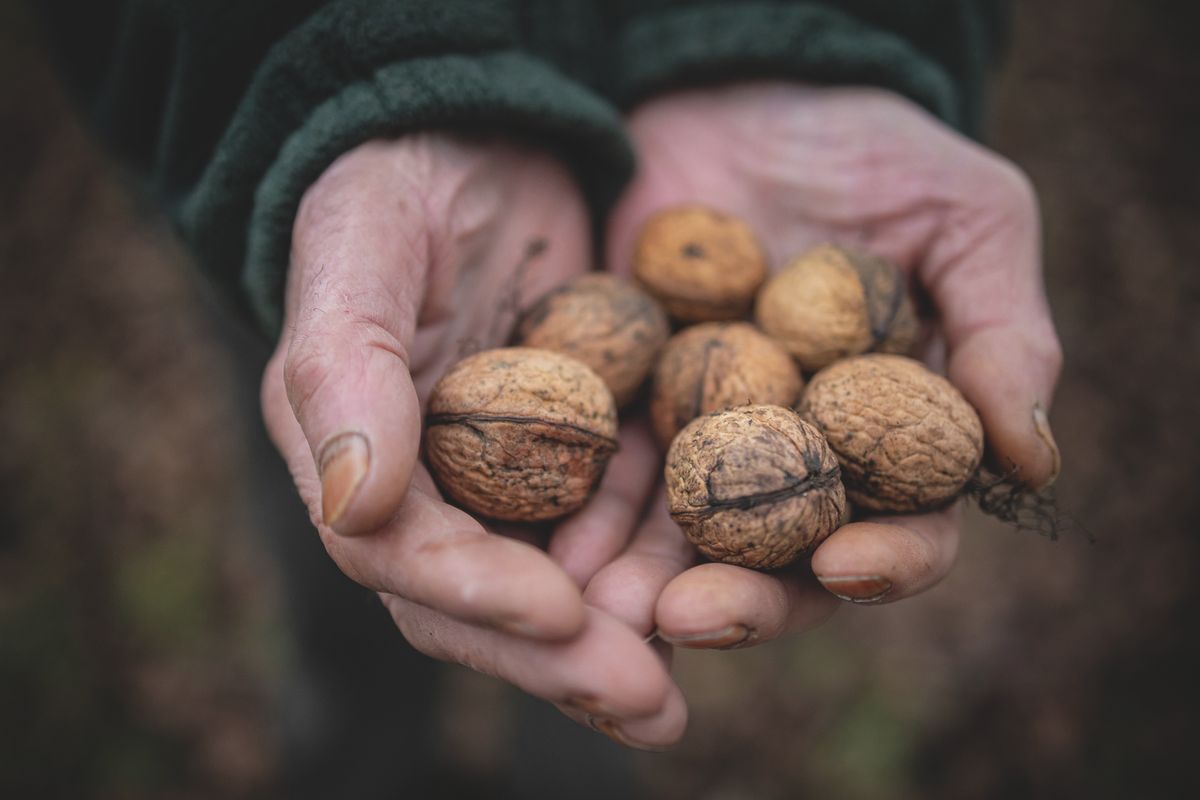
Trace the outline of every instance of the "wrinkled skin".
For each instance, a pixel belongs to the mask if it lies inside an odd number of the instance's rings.
[[[628,123],[641,159],[639,173],[608,223],[608,268],[627,273],[639,225],[659,209],[691,202],[715,202],[748,222],[760,236],[774,271],[792,257],[826,240],[857,247],[893,261],[931,298],[937,314],[927,360],[948,376],[980,413],[994,464],[1034,487],[1051,483],[1058,471],[1058,455],[1045,417],[1061,365],[1061,353],[1043,291],[1037,206],[1029,182],[1013,165],[958,135],[908,101],[884,91],[857,88],[821,89],[782,83],[758,83],[682,92],[651,101],[636,109]],[[592,579],[584,598],[642,632],[656,631],[664,640],[687,647],[722,648],[745,646],[818,624],[837,607],[836,595],[855,602],[891,602],[931,588],[950,570],[959,541],[959,517],[954,507],[933,514],[866,518],[843,526],[817,548],[808,566],[767,575],[727,564],[694,565],[695,553],[656,505],[625,552]]]
[[[830,591],[859,601],[896,600],[931,587],[949,570],[958,544],[955,512],[857,522],[841,527],[816,550],[808,570],[769,575],[722,564],[693,565],[697,555],[667,514],[661,489],[647,506],[662,466],[645,421],[626,421],[604,481],[585,509],[553,530],[546,552],[501,534],[442,501],[418,457],[422,399],[467,341],[497,345],[508,327],[496,298],[514,284],[530,242],[554,230],[541,262],[521,283],[523,305],[588,264],[589,245],[583,203],[565,171],[549,158],[507,146],[422,135],[364,145],[341,158],[308,190],[296,222],[282,337],[262,381],[265,419],[330,554],[347,575],[379,592],[402,634],[421,651],[503,678],[628,745],[667,746],[683,735],[687,706],[664,666],[666,651],[642,640],[648,634],[689,647],[738,647],[818,624],[837,606]],[[938,308],[949,377],[979,410],[994,458],[1034,486],[1052,481],[1058,462],[1045,418],[1061,356],[1042,290],[1037,213],[1030,185],[1014,167],[953,133],[908,102],[880,91],[759,84],[674,94],[646,103],[629,120],[641,170],[610,219],[606,241],[609,269],[625,275],[640,224],[661,207],[717,199],[757,230],[774,263],[825,240],[845,240],[893,260],[924,286]]]
[[[679,739],[686,721],[686,707],[655,647],[609,613],[584,605],[580,589],[586,578],[621,549],[656,478],[657,459],[635,436],[623,435],[605,478],[586,509],[556,527],[548,538],[558,563],[536,547],[500,532],[445,502],[418,456],[423,408],[434,382],[465,353],[502,344],[520,307],[587,268],[592,250],[582,196],[564,168],[549,157],[504,144],[461,141],[436,134],[363,145],[339,158],[306,193],[295,222],[282,337],[263,377],[262,398],[265,420],[330,555],[347,576],[378,592],[402,633],[418,650],[507,680],[626,744],[661,746]]]

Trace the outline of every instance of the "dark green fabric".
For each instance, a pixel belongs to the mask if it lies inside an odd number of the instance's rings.
[[[868,27],[839,12],[816,5],[783,6],[759,2],[750,16],[736,6],[686,9],[634,22],[624,33],[617,48],[625,65],[617,94],[627,106],[646,96],[678,86],[700,84],[744,76],[776,75],[820,83],[865,84],[891,89],[908,95],[955,126],[963,123],[955,84],[935,63],[922,57],[909,42],[889,32]]]
[[[969,133],[978,129],[986,70],[996,59],[1006,37],[1008,4],[999,0],[813,0],[805,2],[662,0],[613,0],[605,4],[617,54],[615,66],[618,79],[611,89],[612,96],[623,108],[664,90],[744,77],[779,77],[834,84],[863,84],[890,88],[920,103],[951,124]]]
[[[120,157],[141,171],[210,276],[270,333],[277,333],[294,214],[305,188],[341,153],[370,138],[430,128],[505,133],[548,147],[572,168],[598,221],[631,173],[632,157],[618,111],[670,88],[748,77],[780,77],[824,83],[877,85],[903,93],[968,132],[979,116],[980,82],[1001,38],[1002,4],[993,0],[853,0],[817,2],[710,2],[679,0],[109,0],[80,4],[48,0],[40,4],[51,42],[98,131]]]

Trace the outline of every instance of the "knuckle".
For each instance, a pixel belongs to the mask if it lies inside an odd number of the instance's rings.
[[[350,325],[352,332],[351,338],[365,350],[376,351],[397,359],[408,368],[410,364],[410,353],[401,336],[396,333],[397,326],[384,315],[368,309],[356,317]]]
[[[1045,347],[1046,347],[1044,355],[1048,363],[1057,368],[1061,368],[1064,358],[1064,353],[1060,339],[1052,329],[1050,334],[1047,338]]]
[[[1056,380],[1061,373],[1064,365],[1064,354],[1061,346],[1056,339],[1054,347],[1047,357],[1048,366]]]
[[[1040,339],[1036,355],[1043,363],[1048,374],[1056,381],[1060,374],[1064,363],[1064,353],[1061,342],[1055,331],[1051,329],[1048,334]]]
[[[272,372],[269,368],[264,381],[263,395],[264,409],[269,399],[277,399],[270,375],[282,373],[281,385],[296,417],[302,421],[308,418],[308,413],[318,399],[326,395],[332,383],[342,387],[354,387],[369,377],[368,373],[387,368],[387,363],[398,361],[407,368],[410,356],[404,342],[387,326],[387,320],[372,313],[355,313],[337,314],[337,319],[325,312],[322,320],[312,319],[307,327],[308,333],[294,338],[285,355],[277,353],[272,359],[283,363]]]
[[[1023,227],[1036,225],[1040,212],[1036,189],[1031,179],[1022,169],[1012,162],[999,156],[992,156],[989,182],[992,187],[990,194],[999,210],[1004,216],[1018,223]]]
[[[269,427],[274,423],[281,407],[286,406],[287,401],[285,391],[283,375],[283,363],[286,357],[285,348],[279,347],[272,355],[264,369],[260,383],[260,390],[259,395],[261,412]]]
[[[283,381],[289,401],[297,418],[304,419],[308,409],[316,396],[318,396],[338,365],[338,359],[333,351],[312,340],[304,340],[293,345],[286,358],[283,367]]]

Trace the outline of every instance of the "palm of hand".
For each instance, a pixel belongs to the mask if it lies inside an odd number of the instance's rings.
[[[875,90],[822,90],[787,84],[758,84],[676,94],[641,106],[628,122],[640,159],[639,173],[609,221],[608,269],[627,274],[639,227],[655,210],[695,202],[738,214],[758,232],[774,266],[825,240],[855,245],[895,261],[931,297],[937,312],[935,335],[949,345],[948,373],[980,411],[996,460],[1036,486],[1052,479],[1058,460],[1039,409],[1047,408],[1061,358],[1041,288],[1036,208],[1027,182],[1014,167],[950,131],[904,99]],[[808,564],[770,576],[718,563],[692,567],[694,556],[658,503],[623,555],[599,573],[588,587],[586,599],[646,633],[655,630],[668,641],[690,647],[739,647],[818,623],[836,607],[830,592],[857,602],[891,601],[920,592],[942,579],[954,560],[959,535],[956,511],[857,522],[844,526],[819,547]]]
[[[285,307],[285,331],[263,378],[264,418],[332,559],[352,579],[379,592],[401,632],[422,652],[505,678],[614,736],[654,744],[678,738],[684,719],[681,698],[653,650],[625,626],[584,604],[575,582],[541,550],[495,531],[443,501],[427,469],[418,459],[421,409],[435,381],[464,353],[503,344],[516,308],[589,267],[591,251],[584,204],[568,173],[551,158],[515,147],[423,135],[362,146],[339,159],[307,192],[297,217]],[[586,544],[588,529],[607,528],[606,515],[635,516],[620,503],[598,504],[552,535],[550,544],[588,573],[610,556]]]
[[[644,424],[625,424],[619,451],[590,506],[552,532],[547,553],[493,532],[443,501],[418,456],[420,409],[434,382],[463,352],[502,343],[513,308],[588,267],[591,255],[582,201],[566,173],[548,157],[501,145],[466,143],[432,135],[364,145],[338,161],[309,189],[297,218],[286,302],[286,329],[262,382],[265,418],[331,555],[347,575],[380,593],[401,631],[419,650],[502,677],[626,743],[662,746],[681,736],[687,710],[663,663],[640,637],[657,630],[668,641],[695,647],[740,646],[813,624],[836,604],[805,569],[770,576],[715,563],[691,568],[695,555],[658,501],[639,527],[637,517],[655,483],[659,460]],[[629,120],[643,168],[609,222],[609,268],[625,273],[637,227],[655,209],[687,201],[719,206],[743,217],[760,232],[775,264],[823,239],[857,243],[898,261],[932,294],[950,350],[949,373],[980,409],[995,450],[1036,484],[1054,469],[1030,409],[1047,406],[1058,366],[1057,343],[1042,299],[1032,196],[1017,171],[947,131],[900,99],[876,92],[763,85],[675,95],[647,104]],[[834,591],[902,598],[938,581],[953,559],[958,529],[951,513],[848,524],[817,550],[811,567]],[[996,374],[1009,381],[987,397]]]

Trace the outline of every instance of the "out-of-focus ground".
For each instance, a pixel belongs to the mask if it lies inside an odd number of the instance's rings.
[[[1031,173],[1043,201],[1048,285],[1068,360],[1051,421],[1065,456],[1059,503],[1097,537],[1094,545],[1070,531],[1055,543],[970,515],[956,570],[943,585],[919,598],[885,608],[848,608],[816,633],[746,652],[678,655],[676,671],[693,707],[689,734],[677,750],[634,761],[650,797],[725,800],[813,797],[840,799],[1200,796],[1194,757],[1195,682],[1200,675],[1198,549],[1200,438],[1200,69],[1197,15],[1189,3],[1019,2],[1012,52],[995,90],[988,141]],[[270,793],[280,768],[279,703],[292,649],[276,566],[255,535],[261,512],[250,465],[257,456],[254,389],[228,347],[246,342],[215,321],[214,306],[161,222],[139,203],[75,122],[19,10],[0,6],[0,796],[249,797]],[[453,769],[485,787],[507,757],[513,695],[488,679],[451,670],[432,734]]]

